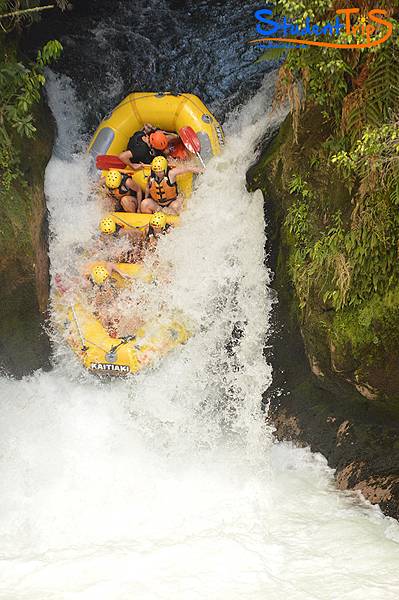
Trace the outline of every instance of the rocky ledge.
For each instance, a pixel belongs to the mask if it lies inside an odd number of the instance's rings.
[[[359,490],[372,504],[379,504],[384,514],[399,519],[399,404],[392,381],[399,380],[399,364],[392,364],[392,354],[381,347],[379,359],[372,364],[361,356],[354,357],[350,348],[346,347],[339,364],[334,346],[328,338],[328,313],[315,310],[307,316],[299,309],[289,272],[290,241],[284,231],[283,223],[292,200],[288,192],[288,181],[292,172],[291,165],[297,169],[303,159],[324,135],[318,114],[311,111],[303,116],[299,134],[299,145],[293,143],[290,116],[283,124],[277,136],[263,151],[258,163],[251,168],[248,174],[248,186],[250,190],[261,189],[264,195],[268,245],[266,249],[269,265],[275,274],[273,285],[278,294],[279,302],[275,306],[271,353],[268,358],[274,368],[274,380],[264,399],[268,407],[268,419],[275,428],[275,437],[279,440],[291,441],[300,446],[309,446],[312,451],[322,453],[335,471],[337,486],[343,490]],[[335,188],[332,197],[337,201],[347,202],[345,190],[338,183],[330,182]],[[378,368],[378,376],[370,387],[369,380]],[[326,181],[319,182],[325,196]],[[389,379],[383,375],[390,364]],[[313,185],[317,192],[318,183],[314,180]]]

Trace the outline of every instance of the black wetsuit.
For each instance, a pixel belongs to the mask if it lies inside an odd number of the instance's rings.
[[[150,147],[144,142],[142,138],[146,135],[143,129],[135,133],[129,140],[127,148],[132,153],[132,157],[130,160],[131,163],[138,163],[151,164],[152,160],[157,156],[163,156],[163,153]]]
[[[148,239],[152,237],[157,237],[152,226],[150,224],[146,235],[146,239]],[[167,223],[163,229],[163,231],[159,234],[163,235],[167,233],[171,226],[168,224]]]
[[[113,194],[112,194],[115,200],[115,209],[114,207],[115,212],[125,212],[121,204],[121,198],[125,196],[131,196],[137,200],[137,193],[126,185],[126,181],[131,178],[131,174],[122,174],[122,180],[120,186],[116,190],[112,190]]]
[[[118,187],[118,191],[121,196],[128,195],[136,195],[136,192],[126,185],[126,181],[131,178],[131,174],[122,174],[122,180],[120,186]]]

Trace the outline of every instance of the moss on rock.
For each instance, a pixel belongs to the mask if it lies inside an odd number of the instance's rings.
[[[336,310],[328,299],[327,289],[320,285],[316,269],[314,278],[309,282],[309,292],[304,307],[298,288],[291,312],[295,312],[298,317],[309,361],[315,373],[339,377],[349,382],[366,396],[397,402],[399,393],[399,369],[398,365],[399,339],[399,293],[392,289],[384,295],[372,294],[359,303]],[[276,253],[276,272],[277,280],[283,276],[296,286],[295,272],[297,243],[284,224],[291,208],[297,199],[290,189],[292,178],[297,177],[304,181],[312,196],[312,202],[305,197],[304,204],[310,206],[307,222],[311,238],[316,241],[323,239],[335,215],[339,214],[344,228],[350,227],[350,220],[353,206],[348,188],[342,183],[336,169],[326,161],[326,147],[330,142],[331,133],[318,108],[312,105],[303,113],[298,130],[298,144],[294,143],[291,116],[287,117],[275,138],[256,166],[250,172],[250,189],[260,188],[264,193],[267,212],[273,213],[272,242],[277,240]]]
[[[324,162],[325,148],[331,134],[318,109],[312,106],[301,117],[298,133],[298,144],[294,144],[291,116],[287,117],[274,139],[248,174],[249,189],[262,189],[265,203],[265,214],[268,229],[270,265],[275,274],[273,286],[278,292],[279,302],[275,309],[273,328],[274,333],[272,362],[274,374],[273,384],[264,401],[270,404],[269,417],[275,426],[277,439],[289,439],[323,453],[331,466],[335,468],[338,485],[343,489],[358,489],[372,502],[378,502],[386,514],[399,518],[399,448],[393,445],[398,434],[399,398],[399,322],[396,295],[392,290],[384,296],[374,295],[359,305],[337,310],[322,298],[316,286],[312,288],[306,306],[301,307],[292,278],[292,257],[295,250],[295,241],[285,225],[288,212],[296,198],[290,191],[291,176],[299,174],[307,183],[317,201],[311,215],[313,235],[321,235],[332,214],[340,211],[344,225],[348,221],[353,207],[349,190],[340,182],[334,169]]]
[[[44,175],[46,166],[51,155],[54,136],[54,128],[51,113],[43,101],[34,108],[37,129],[37,133],[34,139],[15,141],[16,151],[20,153],[22,160],[21,167],[23,178],[14,183],[9,193],[2,195],[3,200],[0,205],[1,234],[0,239],[0,287],[2,291],[0,299],[0,366],[7,372],[20,376],[33,370],[48,365],[49,343],[42,327],[47,307],[49,288],[49,272],[47,238],[47,212],[44,191]]]

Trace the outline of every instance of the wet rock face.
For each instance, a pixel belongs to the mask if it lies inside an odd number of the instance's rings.
[[[328,407],[332,414],[310,414],[313,408],[311,402],[305,408],[305,399],[302,400],[302,406],[292,404],[286,399],[279,405],[272,403],[270,410],[270,418],[275,427],[275,436],[280,440],[288,440],[300,445],[309,445],[313,451],[321,452],[327,459],[330,466],[336,469],[335,476],[338,488],[342,490],[358,490],[373,504],[379,504],[384,513],[397,519],[399,518],[399,453],[397,441],[399,437],[398,427],[390,427],[388,423],[376,424],[362,420],[362,410],[350,420],[335,411],[333,404]],[[325,409],[329,404],[327,400]]]
[[[272,350],[267,358],[273,365],[273,383],[263,399],[269,407],[268,419],[275,428],[275,437],[279,440],[291,441],[300,446],[310,446],[312,451],[322,453],[332,468],[336,469],[335,475],[338,487],[343,490],[359,490],[372,504],[379,504],[385,514],[399,519],[399,409],[393,392],[399,370],[388,357],[381,361],[381,366],[362,370],[358,357],[354,357],[349,347],[338,347],[327,337],[326,332],[331,313],[315,310],[309,319],[300,314],[288,271],[289,246],[281,226],[291,199],[281,185],[288,162],[293,159],[287,142],[284,161],[278,149],[289,138],[290,120],[286,120],[272,145],[265,149],[258,164],[253,167],[248,174],[249,189],[262,189],[265,200],[265,216],[268,227],[267,235],[269,263],[275,275],[273,286],[278,294],[278,303],[274,308],[272,328]],[[387,365],[393,367],[389,378],[382,377]]]
[[[37,135],[33,140],[24,140],[20,155],[25,158],[22,165],[23,175],[28,185],[26,189],[17,182],[11,191],[12,203],[0,205],[0,218],[4,228],[1,244],[0,279],[0,371],[20,377],[38,368],[47,368],[49,364],[50,345],[43,327],[49,292],[49,267],[47,237],[47,212],[44,191],[44,172],[52,151],[54,132],[52,117],[47,106],[42,102],[35,109]]]
[[[225,0],[218,2],[207,0],[139,0],[130,3],[124,0],[97,0],[94,11],[87,2],[73,2],[73,10],[66,13],[49,11],[39,24],[31,28],[28,43],[34,52],[51,29],[53,37],[62,41],[64,51],[55,69],[71,78],[78,95],[85,105],[85,125],[88,131],[95,129],[101,119],[132,91],[170,91],[174,93],[190,92],[198,95],[221,123],[232,109],[244,102],[259,89],[265,73],[275,68],[275,61],[255,62],[261,52],[247,41],[255,30],[254,12],[258,7],[258,0]]]
[[[347,382],[367,399],[395,405],[399,394],[399,319],[396,310],[380,311],[378,319],[374,316],[368,327],[364,326],[364,317],[352,307],[347,307],[339,314],[325,302],[317,289],[310,288],[306,309],[301,311],[297,308],[298,300],[293,298],[288,312],[297,314],[311,371],[322,380],[326,375]],[[268,221],[273,214],[269,235],[273,243],[272,255],[275,260],[275,271],[278,278],[284,278],[287,286],[291,285],[288,269],[289,258],[293,253],[293,240],[282,226],[289,208],[299,196],[289,193],[291,178],[298,175],[308,184],[316,198],[321,198],[325,207],[325,215],[340,212],[345,223],[350,222],[351,196],[347,188],[340,182],[338,173],[330,166],[324,164],[317,171],[312,165],[312,154],[321,147],[330,134],[317,107],[310,107],[302,113],[298,131],[298,144],[294,143],[291,118],[287,118],[273,142],[261,157],[259,163],[251,171],[251,189],[262,189],[265,197],[265,213]],[[312,224],[322,235],[326,224],[320,215]],[[372,315],[372,306],[368,304],[361,308]]]

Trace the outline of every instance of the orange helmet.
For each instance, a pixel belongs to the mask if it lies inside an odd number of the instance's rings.
[[[156,149],[161,151],[166,149],[168,146],[168,141],[166,136],[163,132],[159,131],[154,131],[156,132],[151,133],[149,137],[151,146]]]

